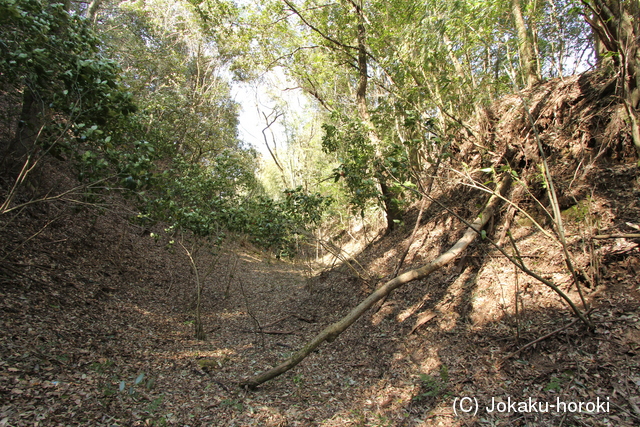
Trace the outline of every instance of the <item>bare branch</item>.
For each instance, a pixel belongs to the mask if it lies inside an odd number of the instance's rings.
[[[337,47],[342,48],[343,52],[356,61],[355,57],[348,53],[351,50],[357,51],[359,49],[357,47],[351,46],[343,43],[327,35],[308,21],[295,7],[291,2],[287,0],[282,0],[304,23],[304,24],[323,38],[331,43]]]
[[[281,364],[245,382],[241,385],[250,389],[254,389],[263,383],[272,379],[293,368],[324,342],[332,342],[345,330],[359,318],[378,301],[397,288],[407,283],[424,278],[453,260],[467,248],[486,224],[496,211],[500,203],[500,199],[493,194],[483,210],[477,217],[456,244],[433,261],[419,268],[405,272],[386,283],[377,289],[339,321],[327,327],[302,348]],[[507,174],[495,192],[499,194],[505,193],[511,184],[511,176]]]

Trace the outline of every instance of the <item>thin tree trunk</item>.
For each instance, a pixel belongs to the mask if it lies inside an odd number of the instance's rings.
[[[619,68],[620,87],[622,91],[621,96],[629,117],[631,137],[640,158],[640,1],[636,0],[621,2],[610,0],[581,0],[585,7],[585,18],[593,30],[595,39],[599,42],[600,53],[612,52],[611,58],[613,65]]]
[[[92,0],[87,9],[87,18],[88,18],[90,22],[95,23],[97,18],[97,14],[103,0]]]
[[[357,32],[358,70],[359,74],[358,85],[356,91],[356,104],[359,115],[366,128],[367,134],[375,149],[375,155],[378,159],[382,158],[381,147],[382,144],[371,118],[368,108],[367,101],[368,73],[368,62],[367,58],[368,54],[366,44],[366,33],[365,20],[362,9],[358,4],[352,2],[356,12],[358,21],[357,28]],[[401,218],[402,212],[397,201],[398,194],[387,183],[388,178],[387,174],[383,168],[379,168],[376,175],[380,186],[387,222],[387,233],[393,230],[397,220]]]
[[[241,384],[242,387],[253,389],[266,382],[286,372],[296,366],[325,341],[329,342],[333,341],[378,301],[399,287],[407,283],[424,278],[453,260],[463,252],[473,241],[479,232],[490,220],[500,205],[501,199],[497,194],[503,196],[508,190],[511,184],[511,177],[507,173],[499,184],[495,194],[491,196],[487,204],[483,210],[454,246],[430,263],[416,269],[408,271],[389,281],[377,289],[339,321],[327,327],[317,335],[302,348],[281,364]]]
[[[521,62],[522,67],[527,86],[531,86],[540,80],[540,75],[535,54],[536,49],[534,48],[533,43],[534,37],[531,37],[525,23],[522,12],[520,0],[511,0],[512,14],[518,37],[518,44]]]

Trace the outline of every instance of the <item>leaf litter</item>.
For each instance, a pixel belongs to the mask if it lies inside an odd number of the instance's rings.
[[[640,253],[637,239],[602,240],[590,247],[584,237],[595,230],[627,233],[640,216],[638,168],[629,165],[624,154],[599,155],[600,146],[615,146],[614,132],[600,132],[601,144],[594,147],[587,134],[617,125],[600,123],[594,108],[607,109],[606,99],[594,104],[581,88],[585,81],[556,81],[540,92],[540,124],[554,133],[541,134],[556,154],[552,159],[563,196],[583,201],[565,208],[570,245],[580,271],[589,272],[594,256],[600,261],[597,286],[586,290],[596,328],[593,334],[572,319],[555,294],[520,273],[488,245],[478,241],[454,264],[428,278],[399,289],[330,344],[322,346],[299,366],[250,393],[236,384],[282,361],[330,323],[336,321],[393,272],[395,262],[411,231],[417,210],[408,210],[403,228],[372,243],[356,257],[371,279],[365,282],[342,264],[328,271],[315,264],[318,273],[310,275],[307,263],[278,261],[241,238],[225,244],[213,274],[205,281],[203,313],[207,341],[194,340],[193,313],[194,279],[185,256],[127,222],[128,208],[116,199],[106,214],[88,208],[79,212],[63,204],[35,205],[5,227],[0,281],[0,426],[137,426],[160,425],[193,426],[393,426],[548,425],[631,426],[640,423]],[[547,243],[529,223],[516,215],[511,231],[528,263],[578,299],[561,262],[560,249]],[[431,259],[456,238],[460,224],[432,206],[425,211],[422,227],[408,256],[406,269]],[[464,396],[479,400],[482,409],[496,402],[608,402],[608,411],[546,413],[526,412],[455,414],[453,403]],[[491,141],[497,148],[525,125],[515,111],[516,99],[506,100],[488,113]],[[467,189],[451,186],[438,193],[468,217],[480,199]],[[27,244],[17,247],[54,217],[58,218]],[[583,168],[580,159],[607,158],[607,165],[594,162]],[[560,331],[520,351],[525,345],[556,330]],[[567,120],[578,108],[585,120]],[[587,216],[594,222],[585,230]]]

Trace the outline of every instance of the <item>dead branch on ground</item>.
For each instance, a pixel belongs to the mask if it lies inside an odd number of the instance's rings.
[[[507,174],[499,184],[495,194],[491,196],[485,207],[458,241],[447,251],[431,262],[419,268],[405,272],[386,283],[377,289],[339,321],[327,327],[317,335],[301,349],[279,365],[256,376],[241,384],[241,386],[250,389],[255,389],[260,385],[286,372],[296,366],[325,341],[329,342],[333,341],[378,301],[394,290],[407,283],[424,278],[453,260],[458,256],[473,242],[484,226],[488,223],[500,204],[500,199],[496,194],[504,195],[511,184],[511,176]]]

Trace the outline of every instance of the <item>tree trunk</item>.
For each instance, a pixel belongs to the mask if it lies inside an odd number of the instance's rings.
[[[585,18],[592,28],[595,37],[604,53],[610,53],[614,66],[619,68],[621,96],[628,114],[631,129],[630,130],[633,142],[640,158],[640,1],[634,0],[622,2],[615,0],[581,0],[586,9]]]
[[[399,195],[394,192],[387,184],[385,179],[382,176],[379,180],[383,199],[384,208],[386,216],[387,228],[386,233],[389,233],[394,230],[396,224],[402,217],[402,209],[397,198]]]
[[[508,190],[511,184],[511,176],[507,173],[499,184],[495,194],[491,196],[487,204],[483,210],[454,246],[430,263],[416,269],[408,271],[389,281],[377,289],[339,321],[327,327],[302,348],[281,364],[259,375],[240,385],[253,390],[263,383],[272,379],[293,368],[324,342],[332,342],[345,330],[378,301],[397,288],[405,284],[425,277],[452,261],[466,249],[484,226],[488,223],[500,205],[501,199],[497,194],[503,196]]]
[[[357,18],[356,32],[357,46],[347,45],[329,36],[321,31],[304,18],[291,2],[287,0],[282,1],[310,28],[334,46],[334,48],[339,49],[355,61],[355,66],[358,72],[358,80],[356,90],[356,107],[360,120],[364,124],[368,138],[374,147],[376,159],[382,159],[381,142],[374,125],[371,119],[367,103],[368,77],[368,59],[369,53],[367,49],[366,19],[362,7],[362,1],[350,0],[349,2],[353,7]],[[387,231],[392,230],[395,223],[394,219],[399,219],[401,213],[397,201],[399,195],[392,191],[388,183],[388,179],[383,167],[377,165],[376,178],[381,188],[382,199],[387,219]],[[326,108],[330,110],[310,80],[311,90],[304,88]],[[355,49],[357,55],[351,55]]]
[[[382,144],[371,118],[367,103],[368,71],[368,63],[367,56],[365,19],[361,7],[352,1],[356,12],[358,21],[357,28],[358,71],[359,75],[358,84],[356,92],[356,102],[359,115],[366,128],[369,139],[375,148],[375,155],[377,159],[382,159],[381,146]],[[382,195],[382,199],[387,221],[387,233],[393,230],[397,221],[401,218],[402,213],[398,201],[399,194],[393,191],[388,183],[387,175],[383,168],[379,167],[376,174],[378,179]]]
[[[511,0],[511,9],[518,38],[518,47],[520,56],[520,60],[527,86],[532,86],[540,80],[540,73],[535,53],[534,42],[535,38],[530,35],[523,17],[520,0]]]
[[[21,111],[16,132],[14,136],[3,150],[4,154],[3,166],[10,177],[15,178],[20,170],[21,170],[29,155],[35,149],[38,137],[44,123],[44,118],[45,112],[39,101],[30,88],[25,86],[23,95]]]
[[[87,9],[86,15],[89,20],[90,21],[95,24],[97,17],[98,12],[100,7],[103,0],[92,0]]]

